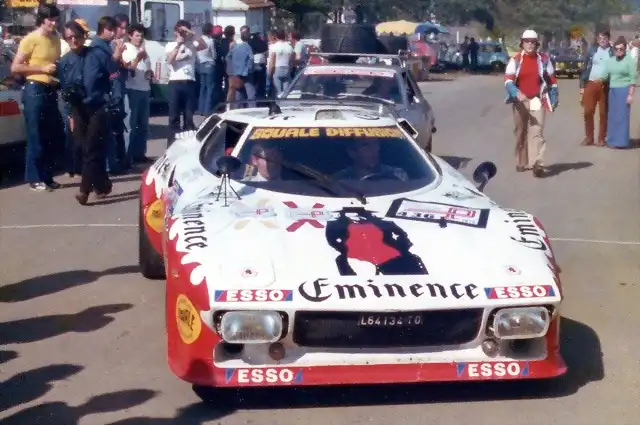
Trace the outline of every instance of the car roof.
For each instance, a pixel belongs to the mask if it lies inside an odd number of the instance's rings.
[[[315,64],[308,64],[303,68],[303,73],[307,73],[309,69],[328,68],[336,68],[355,69],[378,71],[392,71],[398,73],[407,71],[407,69],[401,66],[396,64],[389,65],[382,62],[374,64],[358,63],[337,63]]]
[[[220,117],[225,120],[231,120],[264,127],[371,127],[397,126],[397,119],[392,110],[392,105],[386,107],[372,102],[368,107],[333,105],[303,105],[281,106],[281,113],[269,115],[269,108],[256,108],[234,109],[221,113]]]

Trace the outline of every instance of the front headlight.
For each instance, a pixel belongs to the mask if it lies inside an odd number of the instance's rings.
[[[220,324],[219,331],[222,338],[225,342],[237,344],[247,344],[272,343],[277,341],[281,338],[283,331],[283,323],[282,318],[279,313],[270,311],[235,311],[225,313],[222,317]]]
[[[542,337],[547,333],[550,323],[550,318],[549,311],[544,307],[523,307],[519,308],[500,309],[495,315],[493,323],[494,334],[496,338],[508,340],[515,339],[525,339]]]

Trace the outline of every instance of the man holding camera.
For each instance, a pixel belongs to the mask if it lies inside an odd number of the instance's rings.
[[[119,100],[112,95],[112,80],[117,73],[117,65],[113,60],[113,52],[110,44],[116,36],[117,23],[113,17],[102,17],[98,23],[97,30],[97,35],[85,55],[82,67],[82,81],[77,83],[75,87],[67,85],[65,89],[67,98],[72,97],[80,98],[76,101],[76,107],[72,107],[71,127],[77,142],[83,145],[83,156],[82,179],[76,198],[81,205],[85,205],[88,201],[89,195],[94,191],[96,199],[101,199],[107,196],[112,190],[112,185],[106,169],[106,158],[110,143],[112,143],[112,118],[119,105]]]
[[[175,133],[196,129],[193,119],[195,105],[196,91],[196,62],[197,52],[208,48],[207,44],[201,37],[197,37],[191,29],[191,23],[185,20],[179,20],[174,28],[176,40],[166,45],[167,63],[169,70],[169,127],[173,133],[168,142],[169,146],[175,139]],[[184,120],[181,127],[181,116]]]

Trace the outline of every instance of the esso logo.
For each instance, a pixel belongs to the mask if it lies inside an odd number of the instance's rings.
[[[291,290],[274,290],[261,289],[257,290],[236,290],[216,291],[216,301],[225,302],[280,302],[291,301],[293,293]]]
[[[235,372],[237,384],[259,384],[263,383],[274,384],[278,383],[281,384],[286,384],[301,380],[302,375],[301,371],[297,372],[297,373],[289,369],[280,369],[271,368],[267,369],[239,369]]]
[[[538,285],[536,286],[527,286],[505,287],[490,288],[490,291],[487,291],[490,299],[510,299],[551,297],[556,294],[551,286],[544,286]]]
[[[528,364],[522,364],[515,362],[504,363],[502,362],[497,362],[493,363],[469,363],[467,366],[467,374],[469,378],[498,378],[511,377],[526,376],[529,372]]]

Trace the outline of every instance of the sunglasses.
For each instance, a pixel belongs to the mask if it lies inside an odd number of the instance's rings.
[[[65,41],[78,40],[82,40],[84,38],[83,36],[71,35],[69,36],[64,37]]]
[[[625,49],[625,47],[623,46],[615,46],[614,49],[616,51],[624,51]]]

